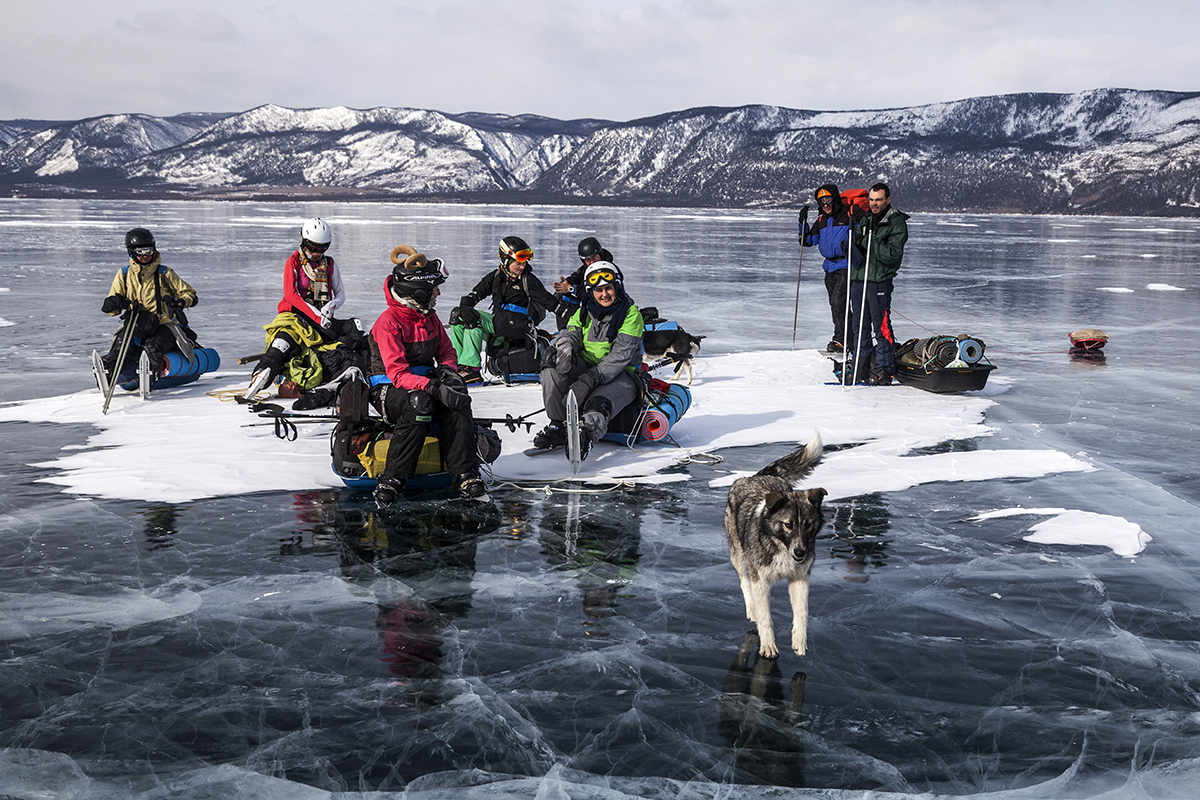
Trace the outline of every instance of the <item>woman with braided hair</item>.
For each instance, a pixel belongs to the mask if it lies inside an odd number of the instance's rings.
[[[449,275],[440,258],[429,259],[408,245],[398,245],[390,255],[394,267],[384,284],[387,308],[372,327],[370,336],[372,353],[370,398],[373,406],[394,429],[383,472],[379,476],[374,498],[381,508],[392,505],[408,480],[415,476],[419,457],[432,422],[437,421],[440,452],[457,490],[464,497],[486,499],[486,488],[479,476],[479,464],[470,397],[458,371],[458,363],[453,345],[434,308],[441,286]]]

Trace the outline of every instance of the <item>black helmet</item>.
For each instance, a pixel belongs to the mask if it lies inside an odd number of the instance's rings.
[[[579,242],[578,247],[578,254],[581,259],[585,259],[591,257],[600,253],[602,249],[600,242],[594,237],[587,237]]]
[[[153,247],[156,245],[155,240],[151,232],[144,228],[134,228],[126,233],[125,238],[125,244],[128,250],[137,247]]]
[[[444,283],[448,276],[448,271],[440,258],[429,259],[408,245],[398,245],[390,255],[394,267],[388,284],[397,295],[411,297],[422,307],[429,308],[432,301],[434,288]]]
[[[500,241],[499,256],[502,262],[507,263],[515,261],[520,262],[528,262],[532,257],[532,250],[525,240],[517,236],[506,236]]]
[[[147,247],[154,248],[156,245],[154,238],[150,231],[144,228],[134,228],[126,233],[125,238],[125,245],[128,251],[132,251],[136,248],[143,248]]]

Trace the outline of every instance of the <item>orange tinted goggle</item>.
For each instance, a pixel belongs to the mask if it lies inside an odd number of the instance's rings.
[[[524,249],[513,253],[505,253],[501,254],[507,259],[521,263],[527,262],[531,258],[533,254],[531,249]]]
[[[611,283],[615,281],[615,274],[611,271],[602,269],[591,272],[586,276],[586,282],[589,287],[593,287],[603,283]]]

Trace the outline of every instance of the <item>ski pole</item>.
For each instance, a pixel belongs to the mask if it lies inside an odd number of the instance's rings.
[[[123,366],[133,335],[134,325],[138,312],[131,307],[126,323],[116,361],[112,370],[106,395],[101,414],[106,415],[112,397],[114,392],[118,377]]]
[[[495,418],[485,418],[475,417],[473,421],[486,426],[497,423],[505,425],[510,431],[515,433],[517,426],[525,425],[527,432],[531,431],[534,423],[527,421],[528,418],[545,411],[543,408],[515,418],[510,414],[506,414],[505,419]]]
[[[868,229],[866,253],[864,268],[861,309],[857,334],[854,373],[858,373],[861,353],[857,352],[858,346],[862,344],[865,322],[865,310],[867,303],[867,283],[869,278],[870,258],[873,236],[873,229],[871,225],[872,217],[867,218]],[[843,377],[846,370],[843,369]]]
[[[798,261],[798,268],[796,294],[793,328],[792,348],[794,351],[797,330],[801,272],[804,247],[805,229],[807,225],[807,215],[810,208],[805,203],[798,217],[800,246],[800,253]]]
[[[852,304],[851,299],[851,282],[850,278],[853,255],[854,206],[852,202],[848,209],[847,260],[846,293],[846,300],[844,312],[843,337],[843,386],[845,386],[844,375],[849,359],[851,349],[849,336]]]

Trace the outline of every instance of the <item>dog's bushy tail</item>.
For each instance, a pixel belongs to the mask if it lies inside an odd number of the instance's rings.
[[[776,476],[792,484],[806,476],[820,460],[823,452],[823,443],[818,432],[814,431],[812,438],[804,447],[800,448],[768,465],[756,474],[762,476]]]

